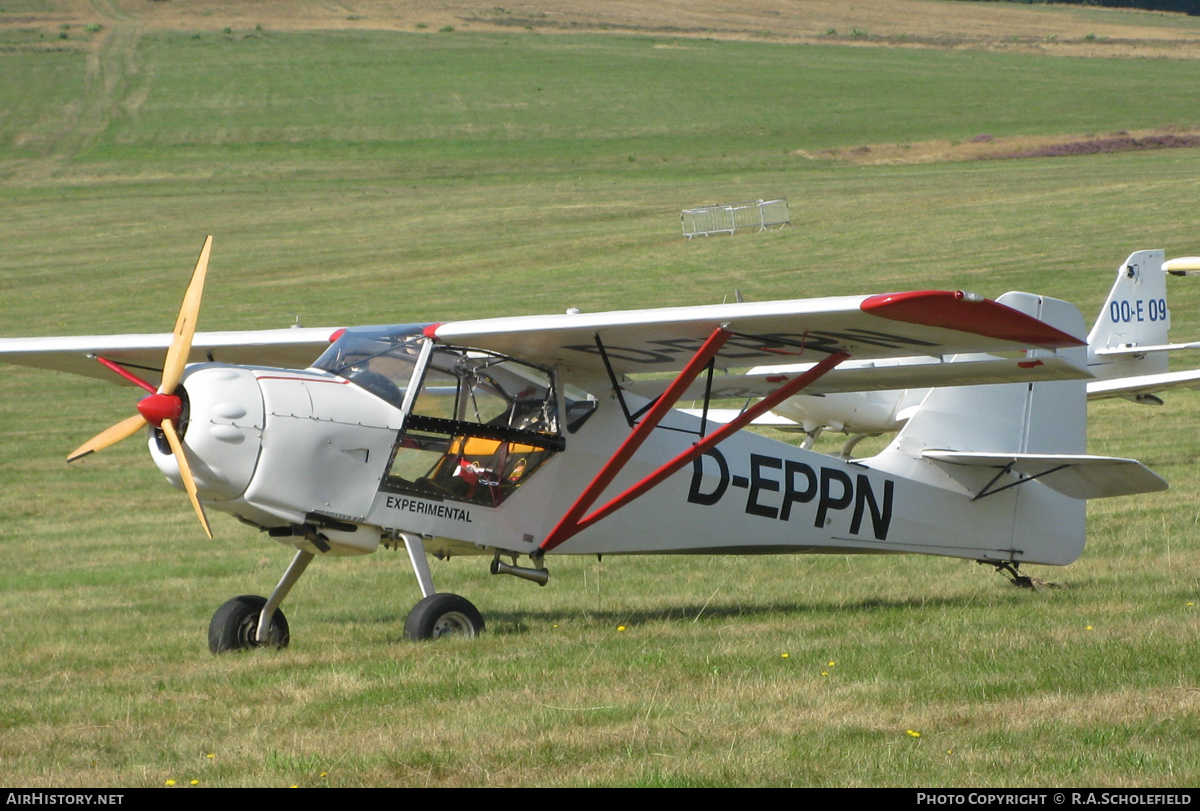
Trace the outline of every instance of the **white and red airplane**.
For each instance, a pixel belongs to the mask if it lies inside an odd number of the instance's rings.
[[[135,414],[76,449],[70,462],[150,427],[150,456],[172,484],[186,491],[207,534],[209,510],[226,512],[295,550],[293,561],[269,597],[240,596],[224,604],[211,619],[209,643],[213,652],[289,642],[289,628],[279,605],[312,560],[405,546],[423,596],[406,619],[405,635],[417,639],[483,631],[483,617],[467,599],[435,591],[427,557],[486,556],[492,569],[545,584],[548,554],[620,554],[917,553],[985,561],[1018,577],[1020,563],[1067,565],[1082,553],[1085,535],[1085,499],[1165,490],[1166,482],[1135,460],[1085,455],[1086,356],[1082,316],[1069,303],[1026,293],[1007,293],[994,302],[971,294],[938,291],[321,330],[297,329],[226,333],[195,333],[212,238],[205,242],[173,334],[0,340],[0,361],[82,373],[146,389]],[[918,356],[946,367],[927,396],[889,447],[875,457],[846,461],[739,430],[797,392],[861,391],[880,370],[863,363]],[[672,408],[681,398],[744,383],[765,398],[725,427]],[[783,356],[815,364],[786,380],[738,377],[737,372]],[[879,367],[901,381],[908,365]]]
[[[1200,387],[1200,369],[1172,372],[1168,371],[1168,352],[1200,348],[1200,342],[1169,343],[1170,314],[1167,305],[1166,275],[1187,275],[1200,271],[1200,257],[1184,257],[1167,261],[1162,250],[1135,251],[1117,269],[1114,283],[1087,339],[1087,368],[1095,377],[1086,386],[1088,400],[1122,397],[1141,404],[1162,405],[1158,394],[1171,389]],[[886,389],[799,395],[779,403],[770,414],[762,415],[754,424],[807,433],[804,447],[811,447],[824,430],[851,435],[840,454],[848,457],[861,438],[899,431],[924,400],[930,386],[939,386],[945,365],[927,358],[913,357],[880,362],[870,361],[859,365],[892,366],[890,372],[881,370],[871,384]],[[791,364],[766,366],[750,370],[746,377],[787,377],[803,372],[805,367]],[[714,409],[708,415],[719,422],[729,422],[741,412],[736,409]],[[907,389],[890,386],[887,375],[925,381]],[[737,391],[727,387],[724,392],[736,397]]]

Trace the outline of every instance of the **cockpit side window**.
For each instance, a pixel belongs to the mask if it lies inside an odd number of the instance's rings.
[[[408,493],[438,500],[447,499],[497,507],[563,447],[554,375],[549,371],[491,353],[448,347],[434,348],[420,385],[411,414],[407,418],[382,487],[387,491]]]
[[[559,432],[558,409],[554,378],[550,372],[509,358],[476,351],[439,347],[433,353],[421,384],[413,414],[555,435]]]
[[[413,409],[414,413],[441,419],[454,420],[460,419],[460,398],[461,388],[459,379],[451,373],[441,369],[431,367],[426,369]]]

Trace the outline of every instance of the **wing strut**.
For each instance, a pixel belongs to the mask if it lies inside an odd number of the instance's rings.
[[[706,433],[709,409],[711,400],[712,383],[715,369],[715,358],[709,360],[707,367],[706,376],[706,382],[704,398],[704,403],[699,431],[699,435],[702,439]]]
[[[598,333],[593,333],[594,341],[613,388],[614,393],[630,428],[634,428],[636,416],[631,414],[624,398],[620,384],[612,366],[604,346]]]
[[[95,360],[111,370],[115,373],[128,381],[152,394],[157,393],[158,389],[146,381],[129,372],[121,366],[105,358],[95,355],[89,355]]]
[[[782,401],[808,386],[849,357],[848,353],[841,351],[833,353],[803,374],[788,382],[735,419],[701,440],[590,514],[586,513],[696,377],[710,362],[732,333],[722,327],[718,327],[659,398],[644,419],[633,428],[630,434],[581,494],[540,545],[539,553],[545,553],[634,500]]]
[[[659,398],[652,400],[635,413],[631,413],[623,395],[623,390],[613,369],[607,353],[598,333],[594,333],[594,341],[611,383],[615,395],[624,415],[628,425],[632,429],[643,414],[652,409]],[[711,380],[713,360],[710,360],[710,370],[709,375]]]

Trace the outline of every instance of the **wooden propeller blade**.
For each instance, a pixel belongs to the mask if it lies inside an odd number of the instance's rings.
[[[184,452],[182,444],[170,419],[164,419],[160,426],[168,441],[178,464],[185,487],[192,504],[208,538],[213,539],[211,528],[203,508],[198,498],[196,485]]]
[[[82,445],[69,455],[67,459],[68,463],[110,446],[136,433],[149,423],[141,415],[137,414],[112,426],[94,437]]]
[[[174,330],[174,336],[165,358],[159,393],[172,394],[180,379],[187,363],[198,317],[213,237],[209,235],[206,239],[199,257],[190,283],[184,297]]]

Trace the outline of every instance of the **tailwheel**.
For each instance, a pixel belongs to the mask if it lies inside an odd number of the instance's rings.
[[[227,601],[215,613],[210,623],[209,634],[209,647],[211,652],[219,653],[265,646],[279,648],[287,647],[290,637],[287,619],[279,608],[274,612],[267,643],[260,643],[257,638],[258,623],[261,612],[268,599],[254,595],[243,595]]]
[[[404,634],[407,638],[413,640],[425,640],[453,636],[473,638],[483,632],[485,625],[482,616],[473,604],[461,596],[449,593],[436,593],[424,598],[412,609],[406,621]]]
[[[982,561],[976,561],[982,565],[992,565],[998,573],[1006,574],[1013,586],[1038,591],[1048,588],[1054,589],[1063,587],[1059,583],[1044,581],[1034,577],[1021,574],[1019,570],[1020,563],[1015,561]]]

